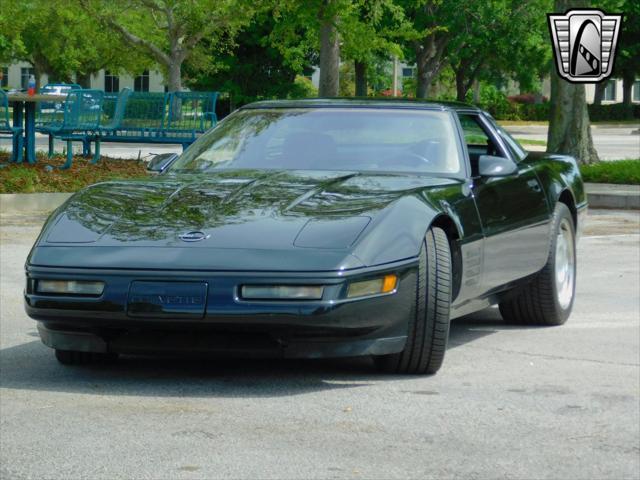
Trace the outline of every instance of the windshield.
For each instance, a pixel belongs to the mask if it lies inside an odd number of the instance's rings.
[[[280,109],[243,109],[229,116],[215,128],[198,139],[171,167],[172,172],[203,172],[223,169],[340,170],[429,173],[448,175],[460,174],[462,164],[460,146],[451,113],[442,111],[359,108],[314,108]]]

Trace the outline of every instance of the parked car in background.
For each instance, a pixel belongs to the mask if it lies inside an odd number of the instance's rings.
[[[47,84],[40,89],[39,93],[45,95],[54,95],[59,96],[68,94],[70,90],[81,89],[81,86],[77,84]],[[63,103],[58,101],[56,102],[41,102],[39,106],[41,112],[60,111],[63,109]]]

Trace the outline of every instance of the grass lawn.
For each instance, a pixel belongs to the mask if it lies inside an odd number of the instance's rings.
[[[629,160],[605,161],[590,165],[582,165],[580,168],[584,182],[621,184],[629,184],[640,185],[640,159],[631,159]]]
[[[527,139],[516,138],[517,141],[522,145],[534,145],[545,146],[546,148],[547,143],[545,140]]]
[[[65,162],[62,158],[47,159],[46,155],[38,155],[38,161],[35,165],[21,164],[7,164],[9,157],[8,152],[0,152],[0,164],[6,164],[0,171],[0,193],[70,192],[74,192],[94,183],[111,180],[143,178],[147,175],[144,163],[134,160],[111,159],[104,157],[97,165],[93,165],[82,157],[75,157],[73,166],[70,170],[47,169],[47,165],[60,166]]]

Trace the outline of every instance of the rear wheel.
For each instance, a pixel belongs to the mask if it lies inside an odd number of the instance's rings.
[[[571,213],[566,205],[558,203],[555,209],[552,221],[550,248],[547,262],[545,266],[530,283],[520,289],[514,297],[500,303],[499,307],[504,320],[510,323],[528,325],[544,325],[551,326],[564,324],[570,315],[574,301],[575,289],[576,264],[575,226]]]
[[[407,341],[403,351],[395,354],[374,357],[380,370],[392,373],[413,374],[433,374],[440,368],[443,362],[449,333],[449,311],[451,299],[451,252],[447,236],[443,230],[433,226],[427,233],[420,252],[415,301],[409,321]]]

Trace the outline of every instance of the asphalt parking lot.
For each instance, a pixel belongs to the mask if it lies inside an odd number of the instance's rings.
[[[640,214],[636,212],[592,211],[580,244],[577,304],[567,325],[554,328],[529,328],[505,326],[494,308],[453,322],[445,366],[435,377],[386,376],[378,374],[369,360],[295,361],[182,360],[126,358],[113,365],[62,367],[37,337],[35,323],[26,316],[22,308],[23,264],[40,224],[22,217],[2,217],[0,231],[0,479],[40,478],[376,478],[523,478],[609,479],[640,478]]]

